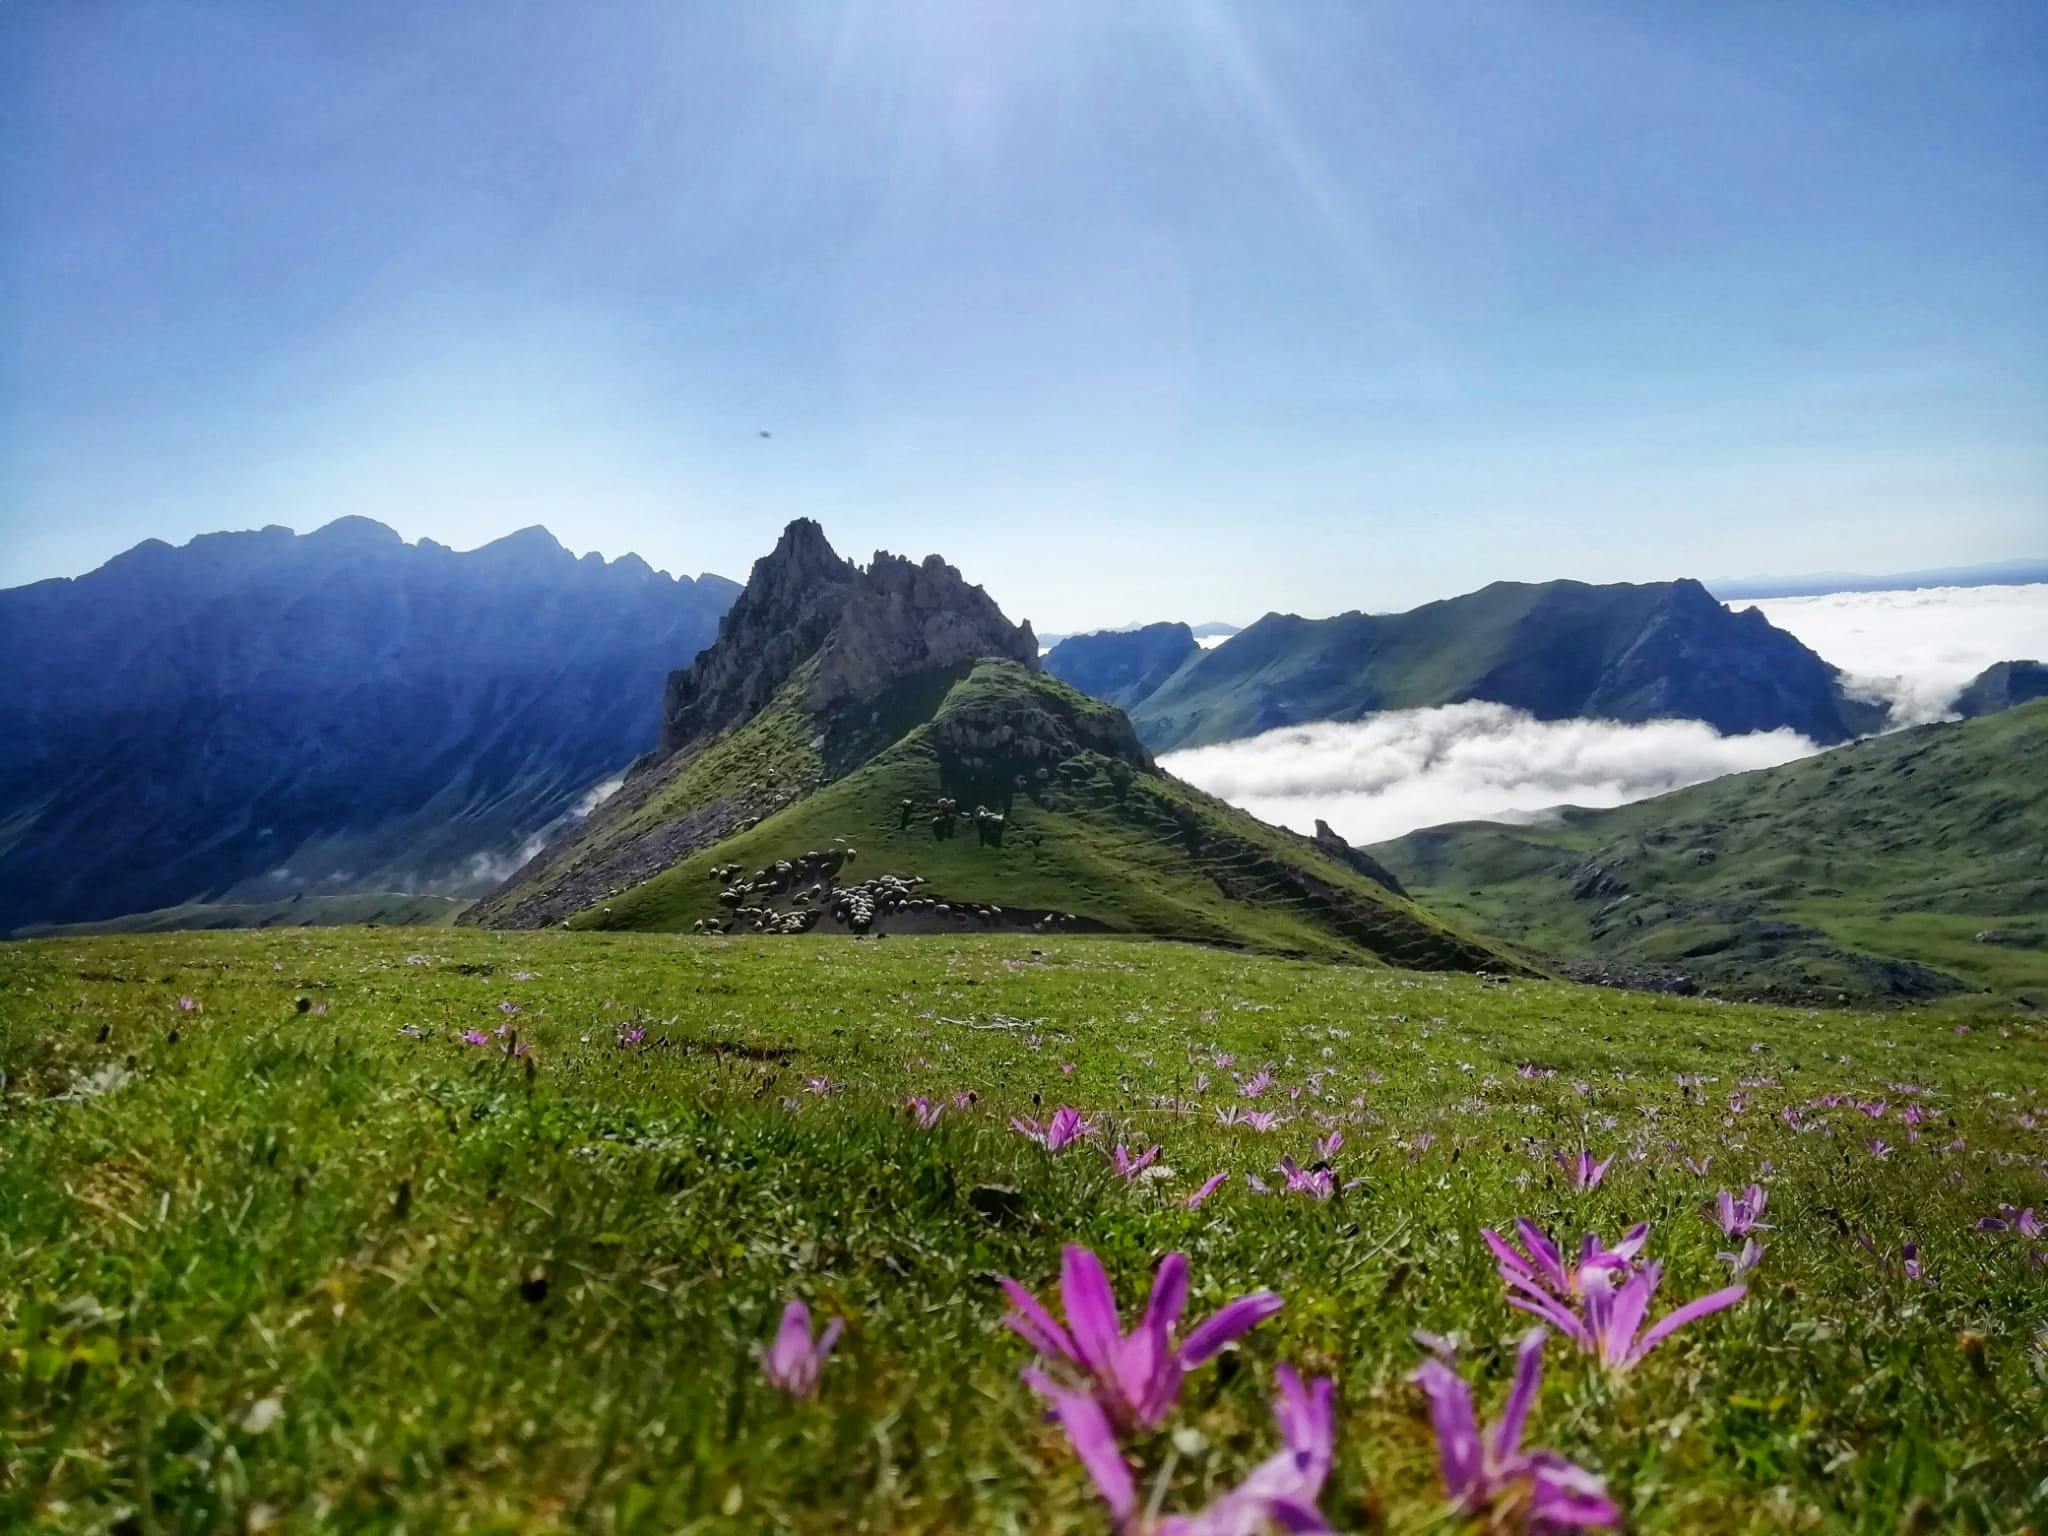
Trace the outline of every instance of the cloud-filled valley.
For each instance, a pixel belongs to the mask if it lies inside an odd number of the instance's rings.
[[[1791,730],[1726,737],[1700,721],[1662,721],[1636,725],[1587,720],[1544,721],[1498,704],[1466,703],[1427,709],[1384,712],[1359,722],[1310,724],[1165,756],[1168,770],[1262,818],[1307,833],[1321,817],[1353,843],[1373,842],[1457,819],[1519,819],[1561,804],[1601,807],[1627,803],[1734,772],[1774,766],[1820,749]],[[1894,703],[1902,725],[1940,719],[1969,678],[1996,660],[2048,656],[2048,585],[1844,594],[1757,602],[1769,618],[1841,668],[1868,694]]]
[[[1475,702],[1412,710],[1386,711],[1359,722],[1328,722],[1277,730],[1255,737],[1169,755],[1161,761],[1169,771],[1259,817],[1307,833],[1320,816],[1354,844],[1392,838],[1419,827],[1457,820],[1516,818],[1561,804],[1610,807],[1725,774],[1775,765],[1819,750],[1812,741],[1788,730],[1729,737],[1698,721],[1663,721],[1634,725],[1588,720],[1543,721],[1507,706]]]
[[[1983,668],[2005,659],[2048,659],[2048,584],[1966,588],[1950,587],[1761,600],[1754,602],[1776,627],[1787,630],[1846,673],[1867,695],[1891,703],[1900,725],[1943,719],[1960,690]]]

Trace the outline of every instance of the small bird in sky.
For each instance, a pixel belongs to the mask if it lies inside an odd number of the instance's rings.
[[[765,429],[761,429],[758,434],[760,438],[767,439],[772,436],[771,432]]]

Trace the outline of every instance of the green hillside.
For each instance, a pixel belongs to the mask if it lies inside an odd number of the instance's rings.
[[[1016,663],[989,661],[917,682],[856,717],[884,733],[935,693],[926,717],[861,765],[574,918],[571,926],[675,931],[732,920],[726,871],[737,864],[744,880],[810,854],[833,854],[742,902],[748,914],[825,912],[820,928],[844,928],[828,911],[834,893],[886,877],[921,882],[921,907],[876,916],[875,931],[1032,926],[1181,938],[1334,958],[1377,959],[1413,968],[1518,968],[1507,953],[1465,936],[1293,834],[1263,824],[1155,770],[1117,711]],[[722,741],[717,751],[750,763],[771,756],[754,738],[784,732],[783,708],[772,707]],[[710,780],[693,764],[679,771],[674,785]],[[668,791],[667,815],[688,814],[678,790]],[[1000,824],[974,818],[978,808],[1003,817]],[[945,799],[958,807],[951,819],[939,812]]]
[[[1872,738],[1781,767],[1724,778],[1618,809],[1566,812],[1558,823],[1534,828],[1468,822],[1421,831],[1371,850],[1429,907],[1506,941],[1628,972],[1663,972],[1729,991],[1794,998],[2010,1000],[2048,1008],[2048,700],[1980,719]]]

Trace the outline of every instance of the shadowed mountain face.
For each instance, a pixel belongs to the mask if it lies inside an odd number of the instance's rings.
[[[463,919],[495,927],[573,926],[729,933],[906,932],[1015,928],[1139,933],[1430,968],[1516,970],[1511,955],[1451,928],[1401,896],[1387,871],[1331,834],[1316,841],[1266,825],[1162,773],[1121,712],[1042,673],[1030,628],[1009,623],[988,596],[935,556],[917,564],[884,554],[860,569],[835,556],[815,523],[796,522],[755,569],[711,648],[667,684],[663,754],[639,764],[618,793]]]
[[[1883,712],[1846,695],[1837,670],[1754,610],[1732,614],[1695,581],[1596,587],[1578,582],[1498,583],[1472,594],[1393,615],[1346,614],[1321,620],[1271,614],[1211,651],[1191,651],[1162,678],[1146,631],[1087,637],[1090,649],[1070,662],[1048,657],[1048,668],[1087,688],[1083,675],[1119,694],[1147,746],[1163,751],[1208,744],[1311,721],[1357,719],[1375,712],[1479,700],[1511,705],[1541,718],[1699,719],[1731,734],[1787,727],[1823,744],[1842,741],[1880,726]]]
[[[1201,650],[1192,629],[1184,623],[1164,622],[1129,631],[1115,631],[1069,636],[1044,657],[1045,670],[1089,695],[1127,709],[1151,695]]]
[[[410,546],[382,524],[349,517],[303,537],[283,528],[203,536],[180,548],[147,541],[86,576],[0,592],[0,651],[13,665],[0,705],[0,933],[30,922],[88,920],[202,900],[260,901],[381,888],[473,895],[496,884],[526,844],[657,741],[661,678],[708,642],[738,586],[722,578],[672,579],[633,557],[576,559],[538,527],[461,554],[427,540]]]

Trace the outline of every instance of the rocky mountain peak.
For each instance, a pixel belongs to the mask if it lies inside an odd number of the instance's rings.
[[[1037,644],[1028,625],[1011,625],[991,598],[936,554],[919,563],[882,551],[864,571],[836,554],[815,521],[800,518],[788,524],[773,550],[754,565],[749,581],[721,624],[719,639],[687,669],[671,674],[664,704],[663,752],[751,718],[803,664],[817,658],[804,703],[814,712],[877,694],[891,682],[914,673],[989,657],[1005,657],[1037,670]]]

